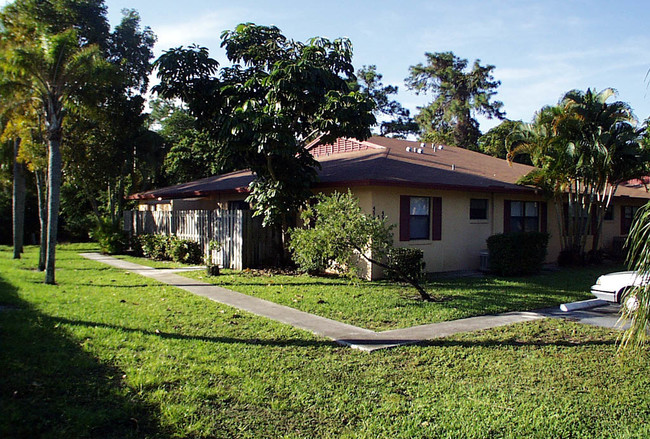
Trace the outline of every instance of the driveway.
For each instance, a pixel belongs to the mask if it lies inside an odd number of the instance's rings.
[[[620,304],[607,303],[606,304],[588,309],[584,309],[572,311],[564,312],[559,309],[546,310],[545,314],[550,317],[567,319],[568,320],[596,326],[621,330],[629,328],[629,324],[623,326],[618,322],[619,318]]]

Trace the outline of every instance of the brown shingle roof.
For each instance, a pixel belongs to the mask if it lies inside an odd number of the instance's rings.
[[[363,143],[372,147],[356,151],[316,156],[323,168],[318,172],[320,181],[315,187],[391,186],[418,187],[439,189],[518,193],[523,192],[534,192],[533,188],[516,185],[518,179],[529,172],[533,167],[516,163],[509,165],[506,161],[462,148],[447,146],[433,148],[429,142],[423,146],[418,142],[374,136]],[[251,171],[238,171],[165,188],[131,195],[129,199],[166,199],[195,197],[221,193],[247,192],[249,183],[254,179]],[[620,185],[617,195],[641,198],[650,198],[648,192],[640,185]],[[317,148],[322,152],[328,148]]]

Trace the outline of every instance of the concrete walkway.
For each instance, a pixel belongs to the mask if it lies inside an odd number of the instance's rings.
[[[495,315],[487,315],[381,332],[377,332],[318,316],[223,288],[215,285],[174,274],[187,269],[157,269],[125,261],[96,253],[80,253],[83,257],[153,279],[185,290],[197,295],[261,316],[276,320],[333,340],[337,343],[365,351],[371,351],[445,337],[458,333],[477,331],[522,322],[536,320],[548,317],[567,317],[566,313],[557,315],[554,310],[542,310],[535,312],[511,312]]]

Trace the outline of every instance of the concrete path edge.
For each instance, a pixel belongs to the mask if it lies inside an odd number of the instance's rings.
[[[368,352],[445,337],[458,333],[478,331],[501,326],[536,320],[553,316],[553,309],[527,312],[508,312],[500,314],[479,316],[400,329],[377,332],[312,314],[240,293],[201,281],[180,276],[174,272],[187,270],[158,269],[122,260],[97,253],[79,253],[82,257],[153,279],[223,304],[296,327],[333,340],[339,344]]]

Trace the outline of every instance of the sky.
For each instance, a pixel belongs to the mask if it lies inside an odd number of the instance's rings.
[[[404,81],[411,66],[425,61],[425,52],[453,51],[459,57],[495,66],[494,77],[502,82],[496,93],[509,119],[529,121],[542,106],[557,103],[564,93],[572,89],[602,89],[612,87],[618,91],[618,100],[629,103],[641,121],[650,116],[650,53],[650,4],[645,0],[570,0],[554,1],[516,0],[394,1],[340,0],[320,1],[266,0],[211,1],[187,0],[105,0],[111,25],[118,24],[122,8],[134,8],[140,13],[142,24],[150,27],[159,38],[154,50],[157,56],[169,48],[195,43],[209,48],[211,56],[222,63],[228,63],[220,46],[220,33],[244,22],[278,26],[287,38],[303,41],[315,36],[330,38],[347,37],[353,43],[355,68],[375,64],[385,83],[399,86],[398,100],[413,112],[433,99],[431,95],[417,95],[406,88]],[[499,122],[479,118],[483,132]]]

